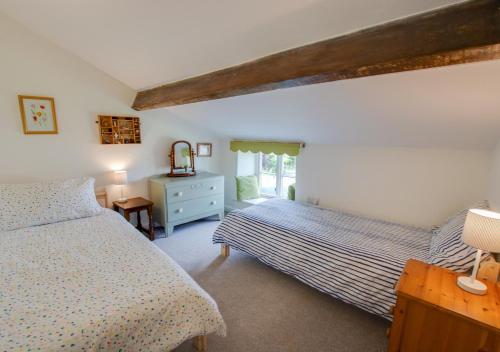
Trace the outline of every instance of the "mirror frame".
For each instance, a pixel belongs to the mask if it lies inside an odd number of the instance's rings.
[[[169,177],[183,177],[194,176],[196,175],[194,159],[195,154],[193,150],[192,145],[187,141],[183,140],[179,140],[174,142],[171,146],[170,153],[169,152],[170,162],[170,172],[166,175]],[[184,143],[188,145],[191,164],[192,168],[191,172],[178,173],[174,173],[174,170],[183,169],[185,168],[180,167],[176,167],[175,158],[175,146],[179,143]]]

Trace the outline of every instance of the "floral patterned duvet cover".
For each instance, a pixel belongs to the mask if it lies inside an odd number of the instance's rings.
[[[0,351],[170,351],[184,341],[195,336],[213,333],[225,335],[225,325],[215,301],[174,261],[150,242],[118,214],[107,209],[102,215],[0,233]]]

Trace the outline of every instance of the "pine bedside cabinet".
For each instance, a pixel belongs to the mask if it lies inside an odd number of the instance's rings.
[[[469,293],[458,287],[456,283],[457,277],[465,274],[460,274],[415,260],[410,259],[407,263],[403,272],[396,286],[397,301],[394,311],[394,319],[389,334],[389,352],[416,352],[500,352],[500,289],[498,284],[486,282],[488,293],[482,296]]]

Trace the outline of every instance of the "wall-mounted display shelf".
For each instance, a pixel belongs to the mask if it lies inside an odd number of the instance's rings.
[[[140,119],[137,117],[109,116],[99,115],[99,119],[97,122],[99,125],[99,131],[101,144],[137,144],[141,143],[140,123]]]

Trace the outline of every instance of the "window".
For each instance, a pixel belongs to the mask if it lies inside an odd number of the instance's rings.
[[[293,184],[295,184],[296,174],[296,157],[292,157],[285,154],[281,155],[259,153],[257,159],[257,172],[260,188],[260,192],[263,196],[287,198],[288,194],[288,187]]]

